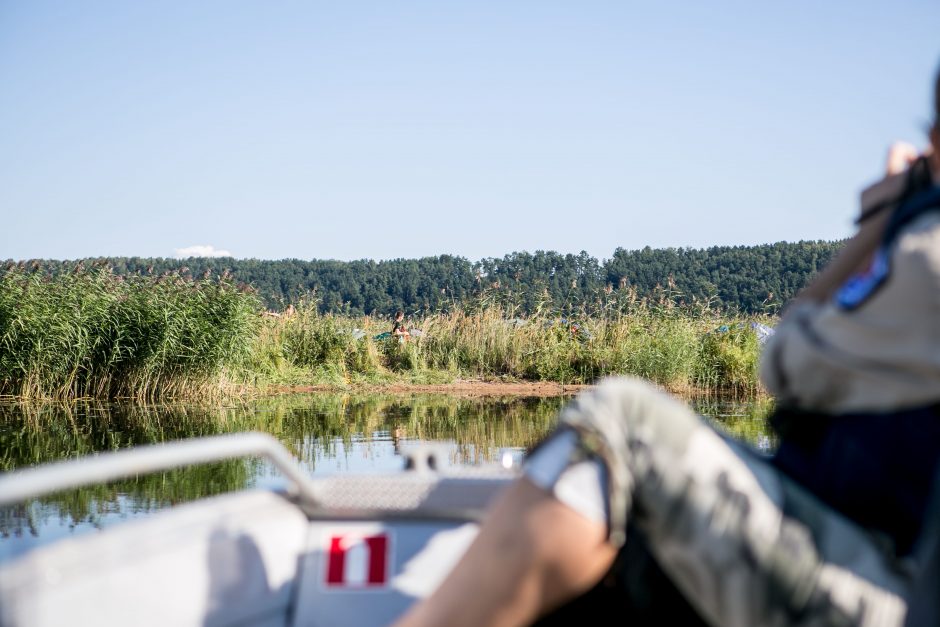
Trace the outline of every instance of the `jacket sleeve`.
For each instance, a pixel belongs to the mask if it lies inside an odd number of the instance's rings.
[[[889,252],[889,271],[886,279],[856,307],[847,310],[836,302],[796,304],[780,322],[775,333],[765,346],[760,368],[761,381],[781,404],[828,413],[886,411],[940,402],[940,239],[940,213],[935,212],[909,225]]]

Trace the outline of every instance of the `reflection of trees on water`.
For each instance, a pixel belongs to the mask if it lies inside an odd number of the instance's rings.
[[[396,449],[405,442],[446,440],[456,444],[456,461],[471,463],[493,460],[500,447],[529,447],[543,437],[555,423],[558,410],[564,401],[560,399],[520,398],[461,398],[429,394],[420,395],[319,395],[270,399],[254,407],[260,415],[278,416],[278,423],[285,428],[275,433],[302,461],[315,466],[319,460],[336,458],[341,448],[347,452],[354,443],[368,451],[375,445],[391,442]]]
[[[0,537],[19,536],[28,533],[35,536],[42,525],[56,521],[71,528],[84,523],[98,528],[107,517],[126,518],[163,509],[177,504],[245,488],[261,463],[255,460],[231,460],[152,474],[106,484],[63,491],[10,507],[0,507]]]
[[[7,507],[0,507],[0,538],[4,538],[12,536],[17,537],[27,535],[38,536],[36,521],[48,519],[48,515],[38,514],[28,510],[43,506],[37,503],[35,508],[24,504],[18,504],[18,505]]]
[[[767,418],[773,407],[773,400],[768,398],[760,400],[739,400],[704,397],[691,400],[690,404],[696,412],[703,416],[718,429],[738,440],[744,441],[762,451],[768,453],[775,449],[779,443],[777,437],[769,428]]]
[[[0,404],[0,472],[110,450],[195,437],[252,430],[272,433],[309,468],[348,453],[354,444],[369,454],[387,454],[390,442],[396,455],[404,442],[452,441],[452,461],[471,464],[492,461],[503,447],[529,448],[551,431],[565,398],[470,398],[431,394],[395,395],[314,394],[290,395],[216,405],[143,405],[79,402],[68,404]],[[82,523],[98,526],[106,516],[131,516],[205,497],[249,487],[273,471],[260,459],[240,459],[177,469],[57,494],[10,508],[0,508],[0,537],[33,533],[44,523],[59,520],[71,526]],[[771,442],[764,418],[769,406],[706,399],[692,401],[693,407],[732,435],[758,445]]]
[[[107,451],[186,438],[253,430],[272,433],[302,461],[314,468],[318,461],[335,458],[341,449],[348,452],[354,442],[368,452],[374,446],[390,442],[444,440],[455,442],[455,462],[472,463],[493,459],[499,447],[529,447],[552,429],[561,399],[475,399],[430,395],[380,395],[319,394],[272,397],[253,401],[203,406],[110,404],[98,402],[79,402],[68,404],[0,404],[0,472]],[[271,470],[259,459],[239,459],[178,469],[55,494],[11,508],[0,508],[0,537],[33,534],[43,523],[58,520],[71,527],[83,522],[97,527],[107,516],[129,516],[248,487]]]
[[[187,438],[251,430],[270,432],[302,459],[313,463],[319,454],[332,455],[336,443],[369,442],[382,433],[386,441],[394,437],[410,440],[450,440],[482,449],[509,446],[529,447],[549,430],[563,401],[559,399],[522,398],[500,399],[455,398],[442,395],[380,395],[318,394],[274,397],[248,402],[209,406],[107,404],[92,402],[65,404],[0,404],[0,467],[1,471],[104,451]],[[314,440],[323,445],[319,449],[310,447]]]

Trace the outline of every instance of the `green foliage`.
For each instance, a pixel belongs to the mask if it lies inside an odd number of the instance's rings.
[[[551,309],[564,315],[588,311],[594,316],[618,296],[617,291],[629,287],[639,298],[654,298],[658,290],[671,282],[687,303],[710,302],[726,311],[739,311],[753,314],[774,313],[800,290],[842,245],[838,242],[777,243],[754,246],[632,250],[616,249],[610,259],[599,261],[583,252],[577,255],[549,251],[519,252],[475,262],[448,255],[415,259],[342,261],[289,259],[276,261],[225,258],[174,260],[170,259],[114,258],[84,261],[109,264],[120,275],[179,272],[185,264],[197,275],[207,272],[216,277],[229,270],[235,279],[252,285],[269,308],[282,309],[291,303],[297,305],[313,295],[319,312],[349,315],[390,314],[397,310],[428,313],[460,309],[468,302],[485,302],[512,314],[539,315],[548,301]],[[70,273],[77,262],[38,260],[30,262],[8,262],[6,267],[46,274]]]
[[[50,398],[101,397],[129,397],[144,398],[197,391],[204,394],[225,384],[227,374],[247,357],[257,334],[259,301],[250,291],[239,289],[228,279],[195,281],[176,274],[159,277],[116,276],[104,267],[87,272],[80,268],[71,273],[51,277],[13,270],[0,277],[0,394]]]
[[[305,367],[314,367],[335,364],[340,366],[344,365],[346,353],[352,348],[352,337],[338,328],[336,319],[333,315],[320,316],[315,309],[305,308],[285,321],[282,330],[285,356],[298,366]]]
[[[699,367],[696,376],[699,385],[705,387],[720,387],[747,394],[755,394],[758,390],[758,365],[759,348],[756,334],[750,325],[742,323],[731,325],[725,325],[705,335],[701,344],[699,358]]]
[[[759,347],[750,323],[757,321],[754,317],[731,316],[703,307],[692,309],[671,303],[654,305],[637,298],[629,309],[608,317],[580,318],[578,323],[552,316],[508,317],[498,306],[473,312],[438,313],[411,322],[422,334],[402,344],[395,339],[372,340],[379,328],[371,319],[349,319],[344,326],[367,327],[366,336],[354,341],[365,352],[377,347],[378,361],[368,360],[372,376],[386,374],[412,381],[428,379],[428,373],[449,373],[454,377],[494,380],[518,380],[589,383],[608,375],[631,375],[646,378],[670,390],[684,392],[703,390],[753,395],[760,393],[756,369]],[[349,359],[350,350],[347,345],[345,364],[347,378],[355,378],[360,372]],[[345,342],[352,336],[342,333]]]
[[[688,303],[672,281],[643,298],[631,287],[607,290],[598,304],[584,304],[574,317],[568,304],[557,304],[544,292],[534,314],[525,314],[520,300],[494,287],[456,307],[409,319],[411,328],[419,330],[408,342],[382,338],[390,328],[389,319],[321,313],[317,302],[302,301],[281,313],[263,312],[252,290],[237,287],[228,278],[193,280],[181,275],[121,277],[103,268],[49,276],[12,269],[0,278],[0,394],[31,398],[150,398],[255,391],[278,385],[343,385],[397,381],[418,383],[445,382],[457,377],[587,383],[614,373],[644,377],[676,392],[703,389],[757,394],[757,340],[749,324],[758,318],[725,313],[706,300]]]

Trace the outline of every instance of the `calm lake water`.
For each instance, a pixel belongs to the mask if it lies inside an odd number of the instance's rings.
[[[341,473],[385,473],[402,471],[402,450],[421,443],[438,442],[448,449],[452,464],[492,464],[508,452],[518,460],[552,429],[566,398],[470,398],[441,395],[379,395],[317,394],[281,396],[243,403],[208,406],[178,405],[140,405],[89,403],[29,405],[0,402],[0,472],[110,450],[200,436],[245,431],[265,431],[284,443],[313,477]],[[281,481],[272,467],[260,459],[242,459],[185,468],[62,493],[0,509],[0,559],[8,558],[60,537],[89,532],[183,502],[248,487],[278,486]],[[712,399],[689,402],[693,409],[723,430],[769,452],[776,444],[765,423],[769,405]]]

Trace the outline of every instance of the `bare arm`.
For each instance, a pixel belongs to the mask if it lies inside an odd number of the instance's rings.
[[[796,298],[794,302],[825,302],[851,276],[864,268],[879,245],[886,226],[890,218],[891,210],[882,210],[862,222],[858,231],[848,242],[832,262],[824,268]],[[887,162],[887,177],[863,191],[861,212],[864,216],[875,207],[883,205],[888,199],[900,197],[906,177],[905,171],[920,155],[914,147],[908,144],[895,143],[889,151]],[[936,172],[936,156],[928,152]]]
[[[580,515],[525,478],[516,482],[499,497],[475,541],[455,568],[431,597],[415,606],[397,623],[395,627],[414,627],[436,625],[452,627],[526,625],[541,614],[587,590],[599,580],[612,564],[616,551],[606,540],[605,526]]]
[[[833,261],[824,268],[796,298],[794,302],[824,302],[853,274],[863,268],[877,248],[890,216],[890,212],[882,212],[863,223],[857,233],[846,244]]]

